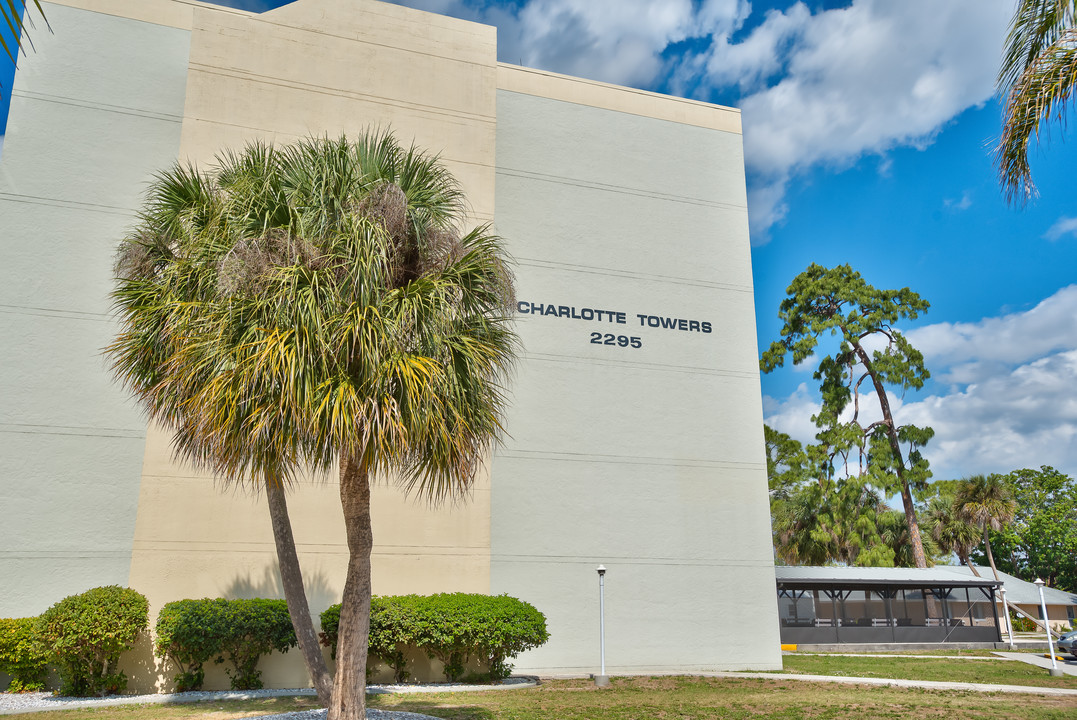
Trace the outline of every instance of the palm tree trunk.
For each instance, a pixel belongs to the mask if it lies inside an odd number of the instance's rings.
[[[969,556],[965,554],[963,561],[967,566],[975,577],[981,577],[974,565],[972,564]]]
[[[988,560],[996,581],[1001,581],[993,558],[993,554],[989,540],[989,526],[985,523],[983,527],[985,550]],[[1003,600],[1003,608],[1005,616],[1004,623],[1009,637],[1012,642],[1013,636],[1013,630],[1010,615],[1010,605],[1008,600]]]
[[[1000,580],[998,572],[994,562],[993,555],[989,539],[989,531],[988,526],[985,522],[983,529],[985,548],[988,560],[996,581]]]
[[[299,647],[320,703],[327,707],[332,700],[333,680],[328,670],[313,624],[306,595],[287,508],[285,492],[281,480],[267,473],[265,477],[265,484],[281,578],[289,613],[297,638]]]
[[[337,662],[332,702],[329,707],[327,720],[365,720],[365,695],[370,606],[372,589],[370,560],[373,541],[370,514],[370,493],[368,472],[355,458],[342,456],[340,463],[340,493],[349,552],[349,561],[343,594],[338,633]]]

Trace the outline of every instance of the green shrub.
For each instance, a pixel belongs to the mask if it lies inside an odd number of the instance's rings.
[[[145,597],[133,590],[116,586],[93,588],[79,595],[72,595],[55,604],[37,619],[35,629],[50,659],[55,664],[61,679],[61,695],[89,696],[119,693],[125,689],[127,680],[125,674],[117,669],[120,655],[131,647],[137,637],[148,625],[148,605]]]
[[[227,631],[226,624],[227,614],[223,608],[227,601],[206,599],[198,600],[186,599],[168,603],[162,607],[157,619],[156,630],[155,652],[160,657],[170,660],[178,666],[180,671],[174,678],[177,692],[201,689],[204,681],[204,664],[220,655],[223,638]]]
[[[11,692],[39,691],[44,689],[47,675],[47,656],[34,631],[36,618],[24,618],[10,619],[0,618],[0,672],[10,675],[12,679],[6,691]]]
[[[337,643],[339,632],[339,624],[340,612],[342,605],[338,603],[329,607],[320,614],[320,619],[321,631],[319,637],[321,645],[331,648],[331,656],[335,661]]]
[[[264,686],[257,666],[261,657],[273,651],[286,652],[298,643],[285,600],[257,599],[207,599],[188,599],[165,604],[157,620],[155,649],[158,656],[169,659],[179,666],[180,672],[174,678],[178,691],[201,689],[204,679],[204,664],[212,659],[216,663],[230,662],[232,669],[226,669],[233,690],[259,689]]]
[[[339,635],[339,621],[341,605],[339,603],[331,606],[321,613],[320,618],[322,630],[319,634],[320,644],[330,648],[332,658],[336,660],[337,643]],[[368,647],[368,660],[365,673],[367,683],[372,679],[373,663],[370,656],[373,654]],[[377,605],[380,598],[375,595],[372,599],[371,620],[371,632],[373,632]]]
[[[530,604],[505,595],[493,596],[474,594],[455,593],[429,596],[422,605],[415,633],[416,643],[431,656],[439,659],[444,663],[446,678],[453,682],[461,677],[467,663],[474,657],[488,666],[490,679],[502,679],[511,673],[512,665],[507,661],[525,650],[540,646],[548,639],[545,617]]]
[[[409,595],[407,596],[389,596],[372,598],[369,644],[369,652],[383,661],[394,671],[394,682],[401,683],[407,682],[411,675],[408,669],[408,660],[404,650],[415,642],[415,608],[424,599],[419,596]]]
[[[219,663],[227,659],[235,670],[235,675],[226,669],[231,681],[231,686],[233,690],[261,689],[263,685],[257,665],[261,657],[273,651],[286,652],[297,645],[297,640],[285,600],[267,599],[238,599],[227,601],[225,625],[227,629],[222,638],[220,649],[221,655],[214,661]]]
[[[489,674],[483,678],[502,679],[511,673],[512,665],[507,661],[525,650],[540,646],[548,639],[545,617],[531,605],[506,595],[496,596],[455,593],[429,596],[390,596],[373,598],[371,608],[370,653],[382,659],[394,669],[396,682],[404,682],[409,675],[404,650],[409,646],[416,646],[432,657],[442,660],[448,680],[455,681],[462,677],[467,663],[474,658],[489,667]],[[333,605],[321,614],[322,642],[335,650],[339,620],[340,605]]]

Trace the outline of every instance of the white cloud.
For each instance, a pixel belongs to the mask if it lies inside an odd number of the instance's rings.
[[[1070,474],[1077,472],[1077,397],[1077,349],[1055,353],[997,374],[949,395],[933,396],[905,406],[902,413],[903,421],[932,426],[937,434],[925,453],[931,462],[937,478],[956,477],[983,472],[1006,472],[1019,468],[1052,465]]]
[[[899,423],[931,426],[936,434],[925,450],[937,480],[984,472],[1008,472],[1015,469],[1049,464],[1071,475],[1077,471],[1077,284],[1062,289],[1029,310],[988,318],[975,323],[939,323],[908,332],[911,343],[924,353],[926,366],[950,385],[926,397],[890,398],[895,417]],[[818,396],[803,384],[786,399],[765,398],[764,411],[768,424],[809,443],[816,433],[809,417],[818,410]],[[877,413],[870,404],[865,404],[865,413]]]
[[[745,37],[737,35],[752,10],[747,0],[527,0],[518,4],[495,4],[482,0],[395,0],[407,5],[498,25],[500,60],[611,82],[649,88],[665,80],[675,91],[707,98],[715,90],[739,92],[751,196],[749,206],[754,243],[766,242],[767,230],[785,216],[784,189],[797,174],[815,165],[843,168],[867,155],[880,156],[885,173],[887,152],[899,146],[926,147],[947,123],[967,108],[982,104],[993,95],[998,56],[1013,9],[1013,0],[904,0],[854,0],[850,7],[814,12],[800,1],[784,11],[771,10]],[[707,40],[706,49],[666,56],[670,47],[687,39]]]
[[[970,191],[965,191],[962,195],[960,199],[946,198],[943,202],[945,208],[957,211],[963,211],[972,206],[972,199]]]
[[[1043,237],[1049,240],[1053,241],[1057,240],[1066,235],[1077,236],[1077,218],[1063,216],[1058,219],[1046,232]]]
[[[953,0],[945,3],[917,0],[897,3],[883,0],[857,0],[849,7],[810,14],[801,2],[782,12],[773,11],[744,39],[732,44],[728,35],[715,35],[705,62],[689,57],[679,69],[676,87],[687,88],[697,81],[715,88],[737,84],[745,94],[740,103],[743,115],[746,160],[752,184],[768,188],[748,204],[753,220],[753,243],[766,242],[766,228],[782,219],[780,191],[798,173],[818,164],[842,168],[869,154],[882,155],[899,146],[926,147],[947,123],[967,108],[984,103],[993,94],[998,55],[1013,8],[1011,0]]]
[[[1029,310],[980,320],[975,323],[939,323],[912,330],[908,334],[909,341],[924,354],[928,368],[945,367],[946,371],[934,373],[937,378],[959,384],[974,383],[996,375],[999,367],[1008,367],[1029,362],[1057,351],[1077,348],[1077,284],[1061,289]]]
[[[701,3],[689,0],[529,0],[519,5],[495,5],[474,0],[395,0],[399,4],[495,25],[498,29],[498,57],[503,61],[608,82],[646,88],[659,80],[666,74],[668,62],[662,55],[669,46],[687,39],[716,33],[727,34],[735,30],[751,10],[747,0],[705,0]]]

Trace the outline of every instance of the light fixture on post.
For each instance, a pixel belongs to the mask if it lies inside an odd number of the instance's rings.
[[[604,687],[610,684],[609,678],[606,673],[605,660],[604,621],[604,576],[607,570],[603,565],[599,565],[597,569],[599,581],[600,619],[600,674],[594,677],[595,686]]]
[[[1041,578],[1037,578],[1034,583],[1039,589],[1041,613],[1045,630],[1047,635],[1051,666],[1048,673],[1052,676],[1062,677],[1064,673],[1057,665],[1047,612],[1043,589],[1045,584]]]

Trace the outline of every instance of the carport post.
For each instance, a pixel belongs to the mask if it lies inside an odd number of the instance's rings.
[[[1008,606],[1006,599],[1006,590],[1004,584],[999,587],[999,589],[1002,601],[1004,618],[1004,626],[1006,629],[1010,648],[1015,650],[1015,642],[1013,634],[1014,632]]]

